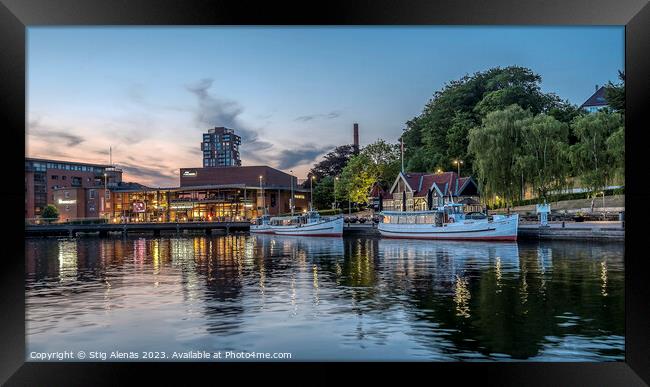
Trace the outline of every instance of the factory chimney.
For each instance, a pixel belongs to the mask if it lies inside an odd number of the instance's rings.
[[[353,128],[353,144],[354,146],[358,151],[359,147],[359,130],[358,123],[354,123]]]

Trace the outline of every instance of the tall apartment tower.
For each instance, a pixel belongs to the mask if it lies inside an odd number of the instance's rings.
[[[201,149],[203,153],[203,167],[218,167],[241,166],[239,147],[241,143],[241,137],[235,134],[233,129],[229,129],[224,127],[216,127],[203,134],[203,140],[201,144]]]
[[[359,150],[359,130],[358,123],[354,123],[353,126],[353,144],[357,150],[358,148]]]

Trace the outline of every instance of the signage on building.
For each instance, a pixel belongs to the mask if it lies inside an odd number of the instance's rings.
[[[301,194],[298,194],[294,195],[296,199],[305,199],[305,195]]]
[[[193,177],[197,176],[197,172],[195,171],[189,171],[185,170],[187,171],[183,171],[182,176],[185,177]]]
[[[170,209],[177,210],[184,210],[193,209],[193,203],[189,202],[180,202],[178,203],[171,203],[170,205]]]
[[[133,205],[133,212],[140,213],[144,213],[146,209],[145,203],[143,202],[134,202]]]
[[[75,204],[76,202],[76,200],[67,200],[59,199],[58,202],[58,204]]]

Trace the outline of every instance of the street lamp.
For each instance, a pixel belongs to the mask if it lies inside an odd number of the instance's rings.
[[[462,160],[457,159],[453,161],[453,164],[457,166],[458,175],[460,178],[460,167],[463,163],[463,160]]]
[[[339,179],[339,177],[337,175],[334,179],[334,196],[335,202],[334,200],[335,209],[339,209],[338,208],[336,189],[336,183]],[[338,211],[337,212],[338,214]]]
[[[294,214],[294,197],[293,180],[294,176],[293,175],[293,170],[290,170],[291,176],[290,175],[291,183],[291,191],[290,204],[291,216],[295,215]]]
[[[262,201],[263,213],[264,214],[266,209],[265,204],[265,199],[264,192],[263,188],[262,183],[263,176],[261,175],[259,176],[260,184],[260,192],[262,197]]]
[[[316,177],[312,175],[310,178],[310,211],[313,211],[313,181],[315,178]]]

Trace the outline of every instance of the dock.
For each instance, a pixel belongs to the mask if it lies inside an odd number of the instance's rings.
[[[215,231],[228,234],[232,232],[248,231],[250,227],[249,221],[231,222],[169,222],[147,223],[116,223],[82,224],[58,223],[34,225],[25,225],[25,236],[68,236],[73,237],[80,233],[97,233],[101,236],[105,236],[112,232],[125,234],[132,233],[144,233],[148,232],[158,236],[163,231],[168,232],[201,231],[210,236]]]

